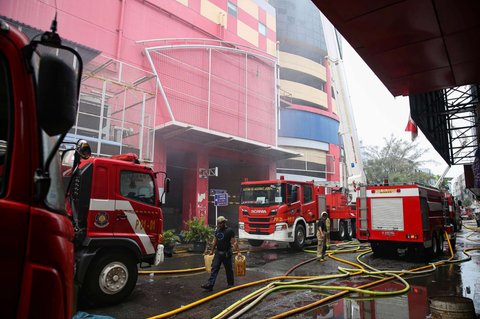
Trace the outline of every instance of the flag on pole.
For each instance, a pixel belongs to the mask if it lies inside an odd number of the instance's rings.
[[[418,135],[418,128],[416,124],[413,120],[411,116],[412,115],[409,115],[409,119],[407,125],[405,129],[406,132],[411,132],[411,138],[412,142],[415,140]]]

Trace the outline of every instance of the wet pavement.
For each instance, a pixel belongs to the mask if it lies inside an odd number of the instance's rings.
[[[431,274],[408,278],[411,288],[407,294],[386,298],[367,299],[360,294],[350,294],[347,299],[342,299],[290,316],[294,318],[407,318],[413,319],[430,317],[429,299],[440,296],[461,296],[470,298],[473,302],[477,316],[480,319],[480,251],[470,251],[471,260],[439,267]],[[205,291],[199,287],[208,279],[209,273],[203,271],[187,274],[153,275],[140,275],[135,289],[130,297],[123,303],[115,306],[99,308],[81,309],[89,314],[107,315],[116,318],[146,318],[162,314],[193,303],[227,289],[225,271],[221,268],[213,293]],[[308,252],[292,252],[287,245],[269,243],[257,248],[251,248],[243,242],[242,247],[250,250],[244,253],[247,258],[247,274],[243,277],[236,277],[236,286],[270,277],[283,275],[295,265],[312,259],[316,255]],[[270,294],[256,306],[240,318],[266,318],[322,299],[325,295],[316,290],[288,290]],[[177,314],[173,318],[212,318],[237,301],[268,283],[262,283],[248,288],[227,291],[224,295]],[[362,261],[377,269],[388,270],[412,269],[426,264],[420,260],[412,260],[403,256],[391,259],[379,258],[370,254],[363,257]],[[175,254],[158,267],[141,270],[163,270],[195,268],[204,266],[203,255],[184,251]],[[338,273],[338,266],[350,268],[353,267],[330,259],[324,262],[315,261],[307,263],[292,271],[290,275],[297,276],[308,276]],[[480,233],[471,231],[474,227],[474,223],[466,222],[469,229],[465,228],[458,234],[456,259],[466,257],[461,251],[465,248],[480,247]],[[371,279],[357,277],[347,280],[339,281],[331,280],[320,284],[337,285],[351,285],[372,281]],[[375,288],[380,291],[396,291],[404,287],[397,281],[391,281]],[[336,255],[341,258],[356,262],[357,253]]]

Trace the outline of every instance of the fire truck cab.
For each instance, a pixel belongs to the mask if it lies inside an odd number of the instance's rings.
[[[357,197],[357,238],[361,241],[369,241],[375,254],[395,253],[399,249],[407,249],[413,252],[420,252],[427,251],[429,256],[435,256],[442,253],[444,245],[444,233],[447,232],[453,246],[455,245],[455,234],[453,230],[453,225],[448,223],[448,203],[443,192],[435,188],[417,184],[404,184],[400,185],[376,185],[359,187]]]
[[[0,19],[0,211],[3,217],[0,223],[1,263],[0,281],[3,291],[0,306],[3,318],[72,318],[74,309],[74,297],[73,282],[74,264],[73,227],[70,219],[66,213],[58,151],[59,146],[75,120],[76,109],[82,69],[82,60],[76,51],[63,45],[60,37],[56,32],[56,19],[52,23],[52,30],[38,35],[31,41],[21,32]]]
[[[300,182],[281,179],[279,180],[248,181],[241,183],[241,202],[239,208],[239,239],[247,239],[252,246],[259,246],[266,240],[282,242],[288,242],[292,248],[299,249],[303,248],[306,240],[315,238],[316,234],[315,224],[319,215],[316,197],[321,189],[312,182]]]
[[[67,206],[71,214],[75,228],[75,249],[76,269],[75,278],[77,285],[81,287],[80,294],[81,299],[96,304],[113,304],[119,302],[129,295],[134,288],[137,280],[137,264],[142,263],[158,265],[163,259],[163,248],[162,241],[163,219],[160,196],[156,179],[156,175],[150,167],[140,164],[135,154],[131,153],[104,158],[96,158],[90,157],[73,166],[65,175],[69,186],[67,190]],[[82,141],[78,144],[84,146],[86,142]],[[166,183],[167,191],[169,182],[167,178]],[[78,147],[75,154],[79,154]]]

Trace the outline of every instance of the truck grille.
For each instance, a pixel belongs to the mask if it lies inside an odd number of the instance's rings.
[[[258,229],[249,233],[254,234],[265,235],[269,235],[269,233],[264,231],[258,230]]]
[[[250,226],[249,224],[250,228],[267,228],[267,229],[269,228],[269,224],[250,224]]]
[[[270,222],[270,218],[249,218],[249,222]]]

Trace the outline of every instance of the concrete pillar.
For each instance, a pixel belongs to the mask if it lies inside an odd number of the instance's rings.
[[[276,162],[272,160],[271,162],[270,160],[270,165],[268,166],[269,170],[268,173],[268,179],[276,179],[276,168],[277,170]]]
[[[163,141],[159,138],[158,137],[155,141],[154,153],[153,160],[153,170],[156,172],[166,172],[167,160],[167,156]],[[158,187],[162,188],[164,187],[164,183],[165,175],[163,174],[158,174],[157,177],[157,183]]]
[[[200,169],[209,169],[209,164],[208,155],[202,151],[195,154],[192,154],[191,169],[184,172],[183,199],[182,221],[184,222],[195,217],[202,218],[208,222],[208,177],[202,177],[200,173]]]

